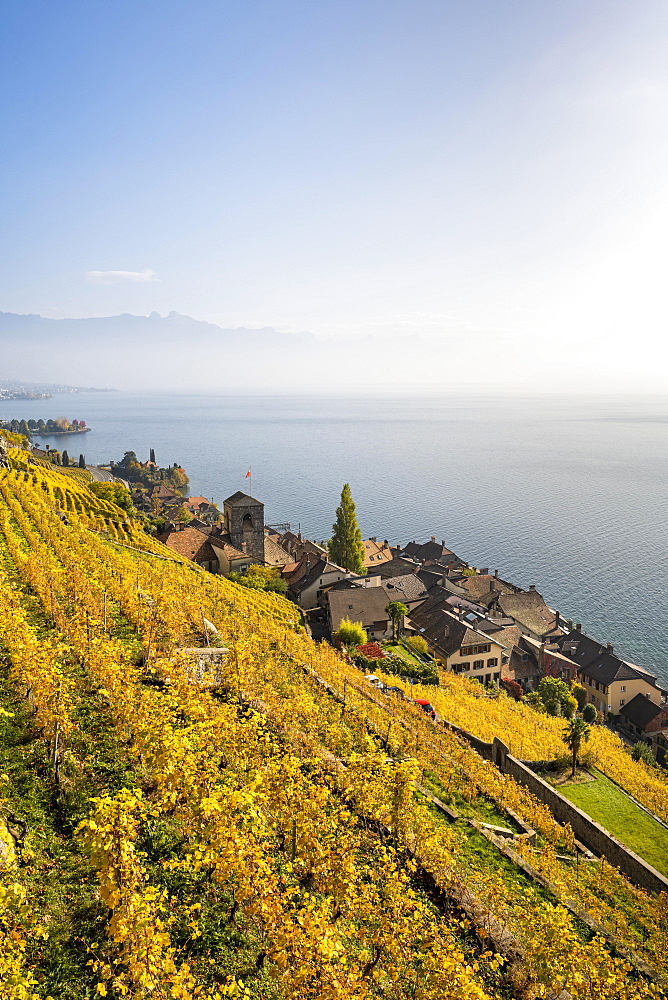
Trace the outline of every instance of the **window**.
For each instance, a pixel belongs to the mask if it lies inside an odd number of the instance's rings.
[[[460,655],[465,656],[489,652],[491,648],[491,644],[480,644],[482,645],[477,645],[461,647],[460,651]]]
[[[668,727],[668,718],[662,718],[660,723],[663,728]]]
[[[460,670],[465,671],[470,670],[470,662],[463,662],[459,664]]]
[[[484,660],[478,659],[480,660],[477,660],[473,661],[473,669],[480,669],[484,667]]]
[[[626,686],[625,685],[621,685],[620,687],[620,691],[623,692],[627,691],[626,690]]]
[[[489,658],[487,661],[487,667],[496,667],[498,663],[498,662],[497,658]]]
[[[625,703],[625,699],[620,699],[619,703],[620,707],[624,705]]]
[[[497,673],[494,673],[494,681],[497,682],[498,682],[500,677],[500,673],[499,672],[495,672]]]

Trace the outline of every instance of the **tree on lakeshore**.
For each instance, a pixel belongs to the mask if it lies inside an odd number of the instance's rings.
[[[396,640],[398,631],[403,621],[404,616],[408,613],[408,607],[401,602],[393,601],[387,604],[384,609],[392,621],[392,639]]]
[[[67,450],[63,450],[62,455],[62,465],[66,467],[69,466],[69,456]]]
[[[149,460],[154,464],[156,464],[155,452],[153,448],[151,448],[150,451],[150,456]]]
[[[591,731],[589,726],[583,718],[576,717],[568,721],[562,736],[572,755],[572,768],[571,777],[575,778],[578,761],[578,757],[582,746],[589,739]]]
[[[345,483],[342,490],[340,504],[336,510],[336,520],[333,526],[333,532],[329,547],[329,557],[336,564],[359,575],[364,574],[364,549],[362,543],[362,536],[357,522],[356,511],[349,484]]]
[[[78,462],[78,467],[82,469],[86,468],[85,456],[82,454],[80,454]]]

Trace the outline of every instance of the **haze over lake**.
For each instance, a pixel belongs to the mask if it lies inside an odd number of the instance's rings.
[[[328,538],[342,484],[350,481],[363,533],[401,543],[434,535],[475,566],[499,570],[501,576],[523,586],[535,584],[549,604],[603,641],[612,641],[619,654],[654,671],[668,685],[668,647],[664,638],[668,611],[668,554],[666,545],[668,445],[668,398],[513,397],[453,394],[436,397],[335,397],[315,392],[310,395],[188,395],[148,393],[86,394],[0,404],[1,417],[83,418],[94,430],[85,435],[43,440],[77,458],[82,449],[89,463],[105,463],[131,449],[144,459],[152,446],[160,464],[180,462],[190,475],[190,494],[212,497],[219,503],[235,490],[249,488],[245,473],[252,466],[254,495],[265,502],[267,523],[288,521],[314,539]]]

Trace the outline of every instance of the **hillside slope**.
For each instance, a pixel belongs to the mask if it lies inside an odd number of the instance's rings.
[[[0,707],[1,816],[0,831],[0,996],[91,997],[415,998],[419,1000],[548,996],[565,988],[575,998],[634,1000],[663,994],[620,950],[665,973],[668,929],[663,902],[634,888],[605,863],[574,864],[573,839],[534,798],[410,705],[382,699],[331,647],[314,645],[301,627],[298,609],[279,596],[251,591],[176,559],[73,477],[28,462],[24,453],[12,452],[13,470],[0,470],[0,643],[4,652]],[[514,845],[542,875],[542,885],[515,866],[469,821],[508,826],[517,833]],[[462,819],[454,821],[415,788],[416,783],[436,793]],[[566,908],[573,901],[601,927],[598,935]],[[527,824],[537,831],[536,847],[520,834]]]

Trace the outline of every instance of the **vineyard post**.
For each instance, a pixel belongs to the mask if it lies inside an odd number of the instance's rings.
[[[107,632],[107,592],[105,588],[103,595],[103,611],[104,627],[104,631]]]

